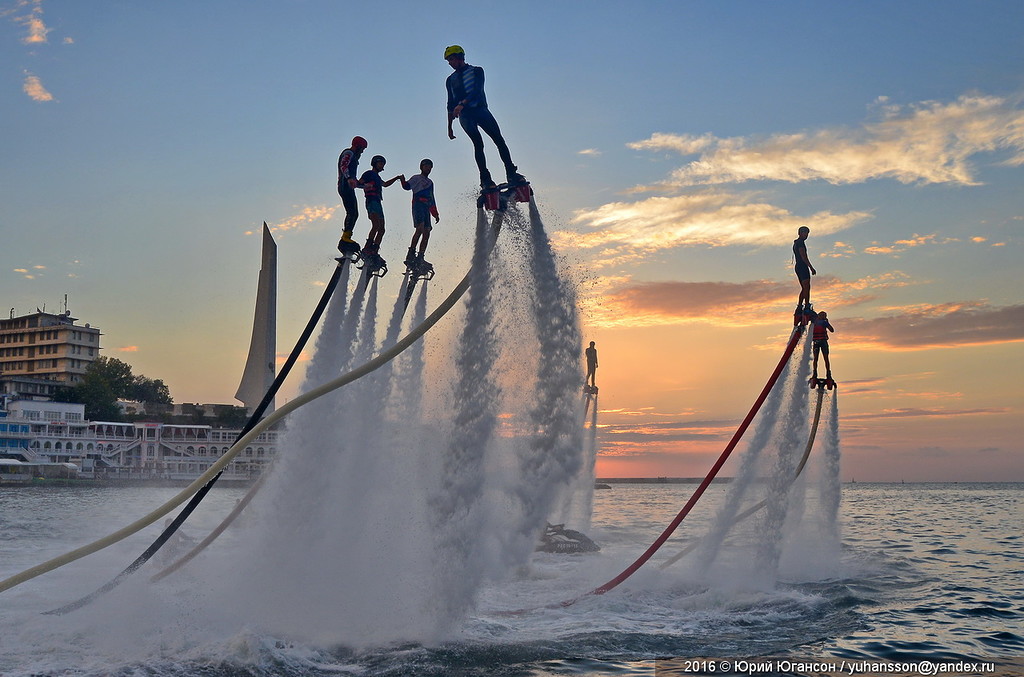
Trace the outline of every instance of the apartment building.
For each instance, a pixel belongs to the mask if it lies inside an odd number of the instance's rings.
[[[38,311],[34,313],[15,317],[13,308],[10,318],[0,320],[0,393],[25,397],[49,397],[57,386],[72,385],[79,381],[90,363],[97,359],[100,353],[100,330],[87,324],[77,325],[77,318],[71,317],[69,312],[54,314]]]

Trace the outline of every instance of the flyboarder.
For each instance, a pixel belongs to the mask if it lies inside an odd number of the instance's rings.
[[[820,311],[812,315],[813,332],[812,337],[813,363],[812,367],[813,371],[811,382],[812,388],[818,384],[818,365],[819,353],[823,356],[826,370],[825,384],[831,389],[834,385],[830,367],[828,333],[835,331],[828,320],[826,311]]]
[[[596,393],[596,370],[598,366],[598,356],[595,342],[591,341],[588,348],[585,351],[587,366],[586,383],[585,387],[589,393]]]
[[[513,164],[508,147],[501,134],[498,123],[488,109],[484,89],[484,70],[480,67],[466,64],[464,49],[458,45],[451,45],[444,50],[444,57],[454,71],[446,80],[448,120],[448,137],[455,140],[452,123],[458,117],[461,125],[473,143],[476,162],[479,170],[481,189],[493,188],[495,184],[487,167],[481,130],[489,136],[496,146],[505,168],[507,181],[511,185],[526,183],[525,178],[517,172],[517,167]]]
[[[382,201],[382,189],[400,180],[404,182],[404,175],[399,175],[387,180],[382,180],[380,174],[386,163],[386,159],[380,155],[375,155],[371,160],[371,169],[367,170],[360,178],[359,183],[364,191],[366,209],[372,225],[367,241],[362,250],[365,255],[379,255],[379,247],[385,232],[385,222]]]
[[[809,227],[801,226],[798,230],[798,237],[793,244],[793,250],[795,261],[795,272],[801,287],[796,312],[797,316],[810,308],[810,294],[811,276],[817,273],[808,258],[805,242],[809,234]]]
[[[403,178],[402,183],[403,189],[412,191],[412,217],[415,230],[404,264],[409,268],[413,268],[417,263],[426,264],[424,256],[432,227],[429,217],[433,216],[435,223],[439,222],[439,215],[434,197],[434,186],[432,181],[429,177],[433,167],[431,159],[423,159],[420,164],[420,173],[407,180]],[[417,253],[417,243],[419,247]]]
[[[352,238],[353,229],[358,217],[358,205],[354,189],[360,187],[357,171],[359,158],[367,146],[367,142],[362,136],[356,136],[352,138],[351,146],[340,154],[338,162],[338,190],[346,213],[342,236],[338,244],[339,251],[344,255],[353,255],[359,252],[359,246]]]

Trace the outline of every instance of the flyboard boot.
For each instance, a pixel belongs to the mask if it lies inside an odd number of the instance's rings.
[[[528,180],[521,174],[514,170],[507,174],[507,184],[510,199],[516,202],[528,203],[532,194],[532,189]]]
[[[344,231],[342,236],[338,243],[338,249],[342,256],[338,258],[339,262],[346,259],[352,262],[358,261],[361,250],[358,244],[351,237],[353,231]]]
[[[501,195],[499,187],[495,184],[488,170],[484,170],[481,174],[481,178],[480,182],[481,188],[480,196],[478,200],[478,208],[483,208],[492,211],[505,208],[501,203]]]
[[[434,274],[434,269],[432,264],[425,260],[422,253],[414,254],[411,264],[407,264],[409,274],[416,280],[428,280],[433,278]]]
[[[387,273],[387,266],[386,262],[379,254],[379,245],[368,240],[359,254],[360,263],[356,266],[365,271],[368,280],[369,277],[384,277]]]
[[[529,202],[530,198],[533,193],[530,183],[525,177],[517,172],[514,166],[507,173],[507,182],[495,185],[489,173],[481,176],[481,184],[482,190],[477,205],[491,211],[505,210],[510,202]]]
[[[811,302],[807,302],[804,306],[803,311],[803,317],[802,324],[806,325],[807,324],[813,322],[816,318],[816,313],[813,309]]]

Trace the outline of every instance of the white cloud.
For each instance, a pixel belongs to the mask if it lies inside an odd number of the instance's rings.
[[[638,258],[653,251],[684,246],[773,246],[790,242],[801,225],[808,224],[816,236],[839,232],[869,218],[870,214],[863,212],[840,214],[821,212],[808,216],[798,216],[780,207],[750,200],[749,196],[720,192],[707,192],[699,194],[668,197],[653,197],[630,203],[618,202],[606,204],[592,210],[578,210],[572,221],[589,228],[583,232],[562,231],[554,235],[559,246],[578,249],[601,249],[600,265],[611,265]]]
[[[713,135],[707,134],[697,137],[689,135],[680,135],[664,133],[656,133],[646,140],[627,144],[628,147],[639,150],[671,150],[683,155],[689,155],[699,153],[720,142]]]
[[[951,183],[963,185],[979,184],[970,158],[981,153],[1010,152],[1003,164],[1014,166],[1024,165],[1024,112],[1003,98],[992,96],[963,96],[951,103],[929,102],[903,107],[885,105],[882,120],[854,128],[840,128],[776,135],[765,138],[724,138],[656,133],[646,140],[628,144],[632,149],[669,150],[685,155],[703,153],[699,158],[673,171],[668,183],[677,187],[733,183],[760,180],[795,182],[822,180],[837,185],[886,178],[909,184]]]

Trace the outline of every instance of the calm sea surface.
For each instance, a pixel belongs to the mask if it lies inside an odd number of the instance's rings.
[[[59,618],[40,614],[93,590],[127,565],[156,535],[155,527],[83,560],[0,594],[0,674],[7,676],[48,675],[206,675],[211,677],[289,675],[654,675],[658,657],[701,657],[748,660],[768,656],[797,661],[876,661],[999,662],[995,674],[1023,674],[1009,662],[1024,655],[1024,484],[849,484],[843,486],[840,519],[841,549],[826,553],[812,538],[799,539],[783,552],[778,579],[767,583],[729,572],[743,559],[743,530],[729,537],[737,548],[709,573],[698,575],[688,557],[663,570],[657,567],[689,540],[706,533],[728,485],[714,485],[672,541],[638,574],[608,595],[588,597],[569,607],[556,606],[612,577],[647,547],[690,496],[693,485],[619,485],[595,493],[593,522],[586,532],[603,546],[597,555],[537,555],[528,570],[482,591],[477,612],[453,639],[433,648],[415,644],[357,651],[324,641],[301,641],[268,635],[251,626],[196,638],[196,626],[220,627],[167,595],[158,614],[144,605],[135,617],[96,605]],[[0,488],[0,577],[4,578],[120,528],[177,493],[170,489]],[[243,492],[217,488],[184,530],[199,537],[217,524]],[[117,595],[146,595],[155,587],[136,575]],[[679,661],[660,664],[659,674],[690,674]]]

